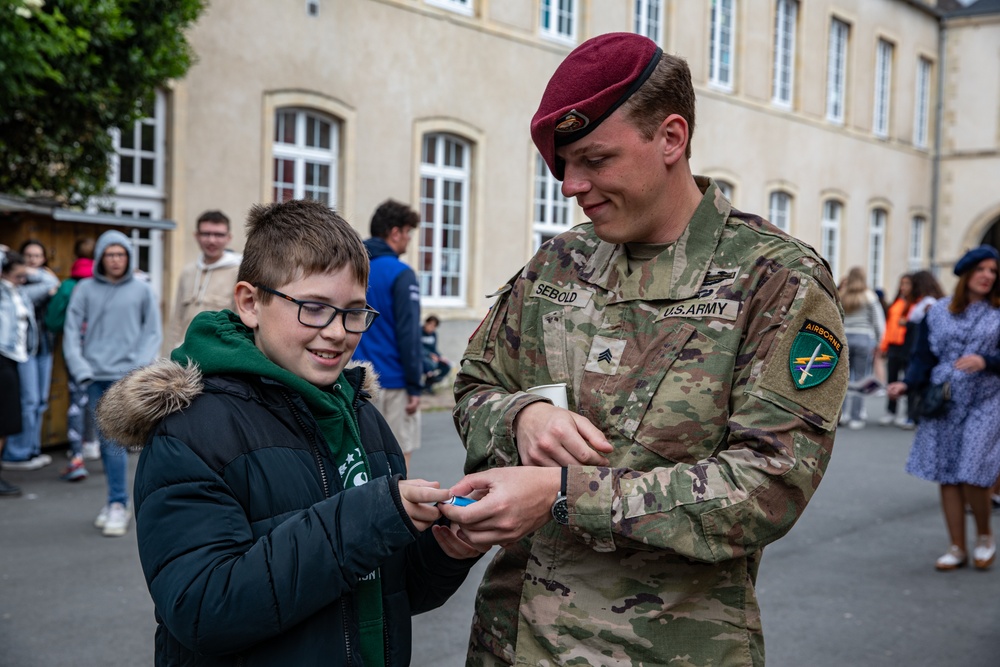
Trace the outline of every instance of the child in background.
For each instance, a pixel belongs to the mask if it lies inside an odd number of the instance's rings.
[[[451,497],[434,482],[406,480],[403,455],[384,420],[371,404],[372,377],[364,367],[346,368],[361,336],[378,314],[366,306],[369,259],[360,238],[342,218],[320,202],[295,200],[251,209],[235,295],[236,313],[227,310],[197,314],[171,359],[127,377],[110,390],[100,406],[99,427],[128,445],[144,445],[136,473],[134,500],[140,560],[156,610],[156,661],[158,665],[309,664],[407,665],[410,657],[410,615],[440,606],[459,586],[480,552],[457,538],[457,530],[435,524],[441,515],[434,503]]]

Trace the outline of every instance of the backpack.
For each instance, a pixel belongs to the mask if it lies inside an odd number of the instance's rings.
[[[80,279],[76,278],[70,278],[63,281],[57,291],[51,298],[48,303],[44,321],[45,326],[51,333],[62,333],[64,326],[65,316],[73,289]]]

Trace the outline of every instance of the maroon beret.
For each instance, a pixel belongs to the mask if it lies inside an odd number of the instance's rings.
[[[533,141],[552,173],[559,179],[563,178],[563,161],[555,156],[556,148],[577,141],[591,132],[642,86],[658,64],[662,52],[651,39],[632,33],[608,33],[591,38],[572,51],[553,73],[531,123],[531,133]]]

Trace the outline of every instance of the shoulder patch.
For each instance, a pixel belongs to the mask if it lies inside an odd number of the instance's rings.
[[[789,354],[789,366],[792,376],[793,385],[798,389],[807,389],[819,385],[831,376],[839,360],[843,346],[840,340],[826,327],[807,319],[804,323],[793,341]]]

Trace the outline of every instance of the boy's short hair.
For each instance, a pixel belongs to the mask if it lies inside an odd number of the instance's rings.
[[[196,221],[196,231],[200,229],[200,224],[203,222],[208,222],[220,224],[224,224],[229,231],[230,227],[230,219],[222,211],[216,210],[209,210],[201,214]]]
[[[334,271],[349,265],[356,280],[367,288],[369,269],[368,254],[358,233],[339,215],[323,203],[309,200],[293,200],[287,202],[253,206],[248,213],[246,228],[246,241],[237,279],[255,285],[276,288],[309,275]],[[261,290],[257,296],[262,303],[268,303],[272,295]]]
[[[430,323],[432,322],[437,325],[440,325],[440,321],[438,317],[437,316],[432,314],[426,317],[424,323]]]
[[[417,228],[420,223],[420,218],[418,213],[405,204],[389,199],[379,206],[374,213],[370,223],[370,233],[372,237],[386,239],[394,228]]]

